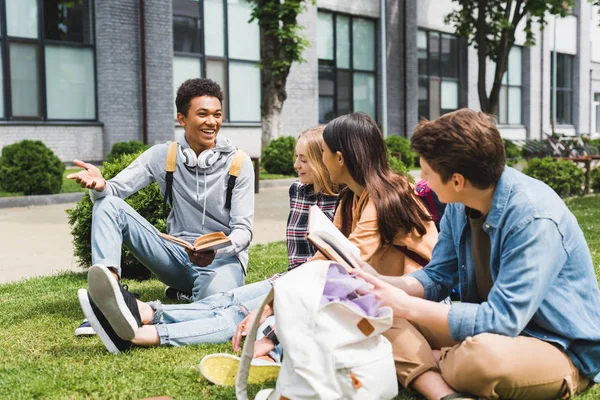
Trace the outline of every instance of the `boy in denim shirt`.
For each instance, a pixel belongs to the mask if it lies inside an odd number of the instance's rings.
[[[391,335],[398,378],[405,387],[409,387],[432,399],[507,398],[520,399],[569,397],[600,381],[600,293],[589,249],[576,219],[553,190],[543,183],[506,166],[503,142],[492,118],[482,113],[462,109],[419,124],[411,140],[413,148],[420,156],[423,177],[442,202],[449,203],[441,222],[441,232],[430,262],[424,269],[402,277],[374,276],[360,270],[358,274],[373,285],[377,295],[394,309],[395,320]],[[459,284],[461,303],[450,305],[438,303]]]

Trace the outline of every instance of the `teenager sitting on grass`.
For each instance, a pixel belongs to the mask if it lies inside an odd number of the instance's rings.
[[[587,389],[594,382],[600,382],[600,293],[589,249],[576,219],[556,193],[545,184],[506,166],[503,142],[491,116],[464,109],[418,124],[412,137],[412,147],[419,154],[423,177],[447,206],[431,262],[424,269],[400,278],[378,277],[362,272],[358,274],[374,286],[376,295],[394,310],[394,324],[399,335],[392,341],[398,377],[403,386],[412,388],[430,399],[472,399],[476,398],[545,399],[568,398]],[[459,283],[461,304],[448,305],[439,303]]]
[[[341,116],[330,122],[324,130],[322,159],[333,182],[347,187],[340,192],[339,205],[334,218],[334,225],[359,249],[361,261],[369,263],[377,272],[385,275],[400,276],[420,269],[430,260],[433,248],[437,240],[437,230],[428,212],[416,195],[413,187],[407,177],[396,173],[391,170],[388,163],[386,146],[381,132],[372,118],[365,114],[359,112]],[[240,349],[242,330],[238,329],[232,341],[235,352]],[[255,357],[264,355],[270,348],[261,346],[260,350],[255,349]],[[272,309],[267,307],[260,320],[273,313]],[[322,254],[318,253],[312,259],[326,259]],[[247,319],[252,322],[253,313]]]
[[[230,140],[219,134],[222,123],[222,105],[223,93],[219,85],[210,79],[198,78],[185,81],[177,90],[176,102],[178,123],[184,128],[185,135],[178,139],[176,164],[170,196],[166,196],[168,186],[165,169],[169,146],[168,142],[154,145],[113,178],[106,181],[97,167],[76,159],[74,164],[85,169],[67,176],[88,189],[93,204],[91,235],[92,264],[106,265],[118,279],[121,275],[121,254],[123,245],[162,282],[172,289],[165,293],[181,291],[189,294],[191,300],[198,300],[213,294],[233,289],[244,284],[248,259],[248,248],[251,240],[254,211],[254,172],[250,157],[244,156],[233,190],[229,192],[223,183],[228,182],[230,170],[238,153]],[[155,181],[171,207],[167,220],[167,233],[191,243],[200,235],[222,231],[233,244],[217,251],[191,251],[161,238],[157,229],[125,202],[126,198],[151,184]],[[83,323],[76,333],[90,333]]]
[[[118,282],[107,267],[93,266],[88,273],[89,295],[85,289],[80,289],[78,295],[82,309],[107,349],[113,353],[139,346],[153,346],[164,345],[179,346],[203,343],[220,343],[231,339],[238,325],[250,311],[258,307],[271,287],[271,283],[278,275],[267,280],[244,286],[227,292],[215,294],[199,301],[189,304],[163,305],[158,302],[144,303],[128,295],[123,295]],[[337,188],[330,181],[328,173],[321,160],[322,128],[316,127],[306,131],[298,137],[294,165],[298,173],[300,182],[293,183],[290,189],[290,210],[286,234],[289,260],[288,269],[294,268],[304,263],[315,251],[305,238],[309,207],[315,203],[329,218],[333,217],[337,200]],[[270,340],[266,337],[257,347]],[[272,358],[277,358],[278,354],[272,353]]]

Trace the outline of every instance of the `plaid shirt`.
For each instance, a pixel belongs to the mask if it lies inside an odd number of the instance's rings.
[[[298,182],[294,182],[289,189],[290,205],[290,211],[287,222],[286,235],[288,254],[288,271],[301,265],[316,253],[314,246],[310,244],[306,238],[308,227],[308,218],[309,208],[313,205],[317,205],[323,212],[326,216],[332,220],[335,212],[338,197],[319,193],[315,194],[312,185],[305,185]],[[267,280],[272,283],[287,272],[283,272],[274,275]]]
[[[312,185],[304,185],[298,182],[296,182],[291,185],[289,192],[290,202],[290,212],[287,222],[286,235],[288,254],[288,271],[304,263],[316,253],[316,249],[308,241],[306,237],[308,226],[308,218],[309,208],[313,205],[317,205],[326,216],[333,220],[338,197],[319,193],[315,194]]]

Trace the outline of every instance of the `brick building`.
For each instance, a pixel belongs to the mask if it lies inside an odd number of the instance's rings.
[[[260,155],[260,85],[258,25],[248,22],[251,8],[242,0],[84,0],[74,6],[63,0],[0,0],[0,147],[23,139],[42,140],[65,162],[77,158],[93,161],[102,160],[115,142],[138,139],[151,144],[171,139],[180,131],[175,122],[174,95],[177,86],[187,78],[205,76],[220,82],[225,91],[225,119],[221,132],[254,156]],[[306,128],[350,111],[362,110],[374,116],[387,134],[409,135],[420,117],[430,118],[460,107],[478,108],[476,51],[453,34],[453,28],[443,23],[453,4],[450,0],[320,0],[299,17],[311,45],[304,54],[307,63],[293,65],[289,78],[282,118],[282,133],[294,136]],[[537,33],[537,45],[525,48],[525,35],[519,30],[502,93],[498,118],[502,134],[508,138],[538,138],[551,131],[553,51],[557,50],[556,130],[568,134],[600,132],[600,20],[596,11],[586,0],[580,0],[570,16],[556,21],[551,16],[546,30]]]

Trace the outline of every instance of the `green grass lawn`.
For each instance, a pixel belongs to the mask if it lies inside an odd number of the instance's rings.
[[[235,399],[234,388],[217,387],[204,380],[198,371],[198,363],[204,355],[216,352],[232,352],[229,344],[192,346],[181,348],[166,347],[149,349],[137,349],[125,354],[111,355],[106,351],[98,338],[75,338],[73,332],[83,318],[76,296],[77,289],[87,286],[85,273],[70,273],[52,277],[36,278],[0,286],[0,398],[15,399],[43,398],[48,399],[112,398],[119,399],[138,399],[166,394],[174,399]],[[568,204],[579,220],[592,252],[596,272],[600,277],[600,230],[597,225],[600,220],[600,196],[568,200]],[[286,249],[283,242],[251,247],[248,283],[258,281],[286,268]],[[164,299],[162,284],[154,279],[146,282],[128,281],[131,290],[140,294],[142,300]],[[600,384],[577,398],[581,400],[600,399]],[[402,391],[398,399],[404,400],[420,398]],[[251,386],[251,398],[261,387]],[[275,384],[267,383],[266,388]]]

